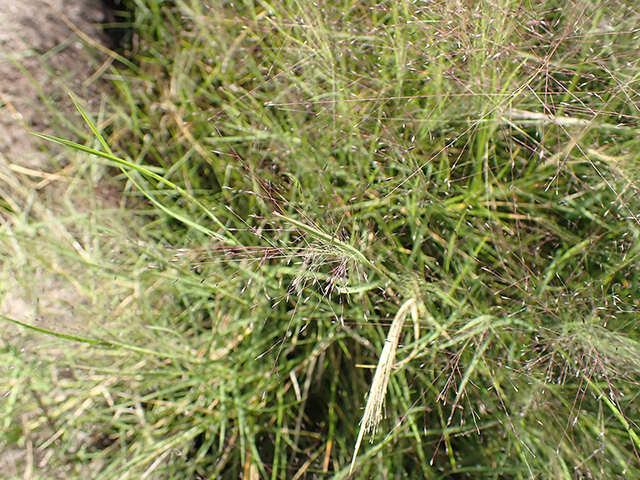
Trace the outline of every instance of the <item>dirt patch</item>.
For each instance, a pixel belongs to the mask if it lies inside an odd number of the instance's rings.
[[[35,138],[28,133],[25,127],[45,133],[54,133],[56,125],[51,124],[54,115],[48,110],[43,98],[53,101],[59,112],[69,111],[71,104],[64,92],[69,89],[79,91],[91,89],[95,81],[92,76],[108,58],[104,55],[100,56],[87,44],[85,36],[93,42],[110,47],[113,41],[99,25],[113,20],[113,15],[102,2],[86,0],[0,0],[0,132],[0,156],[4,157],[4,161],[32,169],[50,171],[54,170],[49,155]]]
[[[40,196],[45,195],[45,186],[54,176],[42,172],[57,172],[65,163],[65,157],[70,152],[47,145],[29,133],[28,129],[73,139],[66,125],[66,119],[77,114],[67,92],[72,92],[85,99],[99,96],[99,71],[111,58],[101,50],[115,47],[113,38],[100,25],[114,22],[114,14],[103,2],[92,0],[0,0],[0,133],[0,177],[4,177],[11,192],[17,184],[22,191],[29,190]],[[17,288],[0,293],[0,312],[21,319],[34,318],[33,302]],[[44,296],[55,299],[65,297],[64,288],[50,284]]]
[[[35,203],[41,202],[40,212],[46,212],[51,198],[56,198],[58,172],[69,153],[44,144],[29,133],[27,129],[74,139],[66,120],[76,113],[67,93],[72,92],[83,99],[98,98],[100,88],[99,73],[110,57],[101,51],[99,46],[114,48],[113,40],[99,25],[113,22],[113,14],[102,2],[93,0],[0,0],[0,191],[0,206],[28,216],[36,209]],[[0,313],[27,322],[38,321],[39,313],[44,308],[57,322],[70,323],[75,322],[73,306],[78,300],[73,286],[61,278],[38,274],[41,270],[30,267],[28,251],[22,269],[19,261],[11,261],[11,268],[18,268],[19,272],[10,269],[0,285]],[[8,478],[30,478],[38,469],[53,478],[69,478],[48,469],[34,450],[43,439],[24,430],[25,444],[0,445],[0,471]],[[0,344],[37,345],[41,339],[29,340],[29,336],[15,336],[15,329],[4,326]],[[0,207],[0,227],[10,233],[13,225],[10,216],[4,218]]]

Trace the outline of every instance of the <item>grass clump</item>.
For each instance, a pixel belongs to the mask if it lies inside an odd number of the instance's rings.
[[[22,283],[38,269],[68,277],[90,266],[91,286],[75,281],[87,304],[75,305],[75,317],[92,318],[75,338],[81,345],[73,350],[67,338],[50,337],[51,354],[31,347],[25,354],[5,343],[3,363],[16,376],[6,382],[4,443],[32,446],[47,462],[100,478],[341,478],[389,476],[492,478],[633,478],[640,474],[638,427],[638,209],[635,156],[638,145],[636,10],[609,2],[503,2],[472,5],[453,2],[313,3],[298,2],[222,3],[195,1],[133,3],[131,18],[139,37],[135,54],[139,72],[112,71],[110,77],[125,102],[112,102],[92,128],[96,140],[74,148],[124,168],[110,173],[132,203],[128,231],[104,212],[64,219],[85,256],[65,242],[39,256],[25,255]],[[29,219],[18,225],[16,207],[5,214],[12,239],[1,244],[9,258],[38,236],[49,243],[53,235]],[[365,406],[375,374],[362,366],[375,366],[383,355],[385,373],[375,406]],[[353,457],[365,429],[375,427],[384,413],[376,435]],[[399,327],[409,313],[419,330]],[[46,328],[51,333],[69,332],[69,324]]]

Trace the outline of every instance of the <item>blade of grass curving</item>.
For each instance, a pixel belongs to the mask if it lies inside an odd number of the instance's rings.
[[[228,237],[234,240],[231,244],[238,245],[237,241],[233,235],[215,215],[195,198],[186,191],[177,185],[160,176],[158,176],[161,181],[165,182],[168,186],[177,190],[182,195],[189,199],[223,230]],[[74,97],[70,93],[70,96],[74,104],[85,121],[94,134],[99,140],[104,149],[110,154],[113,155],[112,151],[103,137],[95,124]],[[145,173],[141,170],[142,173]]]
[[[221,235],[187,220],[185,223],[230,245],[239,245],[238,241],[222,222],[207,208],[194,197],[185,190],[176,184],[152,171],[150,168],[141,166],[116,157],[94,123],[78,103],[72,95],[70,95],[74,104],[85,121],[91,130],[98,139],[107,153],[102,152],[83,145],[56,137],[36,132],[31,131],[32,134],[43,139],[65,146],[69,148],[100,157],[115,163],[120,167],[128,178],[133,181],[125,168],[135,170],[146,176],[165,184],[169,187],[174,189],[183,196],[191,201],[209,217],[225,234],[225,237]],[[159,207],[166,213],[179,220],[184,222],[185,218],[168,209]],[[153,200],[144,190],[141,190],[144,194],[158,206],[158,202]]]
[[[226,236],[221,235],[191,221],[167,208],[162,206],[138,185],[129,174],[125,173],[130,180],[138,187],[145,196],[166,213],[179,221],[187,223],[188,225],[229,245],[238,246],[240,244],[219,219],[195,198],[183,189],[172,182],[159,175],[148,168],[127,161],[110,154],[102,152],[80,144],[52,136],[36,132],[30,132],[34,135],[41,138],[67,147],[72,149],[103,158],[112,162],[123,168],[123,167],[138,171],[146,176],[163,183],[179,192],[179,193],[195,203],[210,218],[225,232]]]
[[[625,418],[623,414],[620,410],[600,387],[590,378],[583,374],[583,378],[604,401],[628,433],[636,447],[636,448],[640,449],[640,437]]]
[[[112,347],[118,347],[144,354],[149,354],[161,358],[168,358],[172,359],[181,358],[177,355],[169,354],[120,342],[105,340],[100,340],[87,338],[74,335],[57,332],[47,329],[35,326],[0,314],[0,319],[39,333],[56,337],[61,339],[83,343],[95,346]],[[190,358],[191,362],[194,359]]]
[[[205,234],[213,237],[226,243],[224,237],[222,237],[218,234],[203,226],[176,212],[168,208],[156,199],[141,185],[132,177],[128,175],[129,180],[144,194],[146,198],[150,200],[158,209],[177,220],[178,220],[191,227]],[[237,245],[232,243],[233,246]]]
[[[75,341],[91,345],[104,346],[110,346],[112,343],[101,340],[96,340],[78,336],[56,332],[51,330],[39,327],[10,318],[0,314],[0,318],[3,320],[39,333],[49,335],[66,340]]]

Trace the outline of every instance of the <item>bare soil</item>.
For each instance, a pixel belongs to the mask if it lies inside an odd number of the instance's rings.
[[[63,112],[70,101],[61,92],[66,88],[86,89],[92,85],[85,83],[101,66],[96,59],[95,51],[89,54],[86,43],[78,32],[82,32],[93,41],[110,47],[111,40],[99,25],[111,21],[111,14],[101,2],[88,0],[0,0],[0,132],[0,154],[4,160],[27,168],[51,171],[50,156],[28,132],[25,127],[45,133],[53,133],[42,98],[57,100]]]
[[[110,56],[100,53],[98,45],[113,48],[113,41],[100,25],[113,22],[113,15],[103,2],[94,0],[0,0],[0,188],[9,190],[17,185],[22,189],[31,189],[35,197],[51,196],[51,189],[56,189],[55,182],[44,187],[34,187],[37,183],[51,177],[64,165],[67,152],[44,144],[27,130],[59,135],[63,132],[65,138],[74,139],[65,125],[65,116],[74,114],[74,108],[67,93],[72,92],[84,99],[98,98],[101,87],[98,73]],[[33,321],[43,301],[58,309],[58,317],[73,323],[74,288],[62,280],[56,281],[35,276],[29,285],[8,278],[0,287],[0,313],[24,321]],[[25,432],[27,442],[24,448],[0,446],[0,470],[2,478],[30,478],[37,471],[53,478],[64,478],[64,474],[49,470],[33,452],[32,438]],[[23,344],[27,339],[7,338],[13,335],[3,326],[3,338],[13,344],[17,341]],[[0,216],[0,224],[6,221]]]

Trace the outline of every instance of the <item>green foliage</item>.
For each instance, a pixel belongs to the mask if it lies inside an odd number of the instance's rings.
[[[80,106],[96,138],[85,146],[61,141],[85,155],[83,163],[109,162],[130,204],[127,230],[106,211],[69,219],[84,256],[68,242],[27,264],[70,277],[80,264],[94,280],[76,286],[89,300],[76,311],[90,319],[83,333],[61,338],[59,328],[47,328],[64,354],[20,353],[7,343],[1,357],[7,372],[2,440],[8,444],[28,441],[28,432],[47,432],[38,450],[56,465],[97,478],[346,478],[372,376],[385,342],[387,328],[405,300],[418,299],[422,332],[416,341],[409,324],[400,338],[398,362],[414,350],[419,353],[390,374],[384,419],[370,445],[365,442],[355,463],[356,478],[634,478],[640,476],[637,398],[640,350],[638,341],[640,230],[636,159],[638,148],[638,11],[615,2],[278,2],[132,1],[131,22],[138,29],[132,58],[140,71],[112,70],[110,79],[119,91],[98,123]],[[54,236],[49,229],[24,221],[0,247],[13,256],[37,236],[45,243]],[[63,364],[68,377],[51,377]]]

